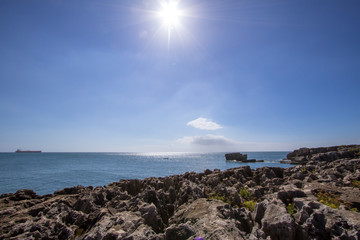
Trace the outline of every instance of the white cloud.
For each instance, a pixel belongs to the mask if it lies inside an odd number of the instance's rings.
[[[204,130],[215,130],[220,129],[223,127],[218,124],[208,119],[201,117],[187,123],[188,126],[192,126],[192,127]]]
[[[220,135],[216,135],[208,134],[209,135],[197,136],[188,136],[181,138],[177,140],[180,143],[193,145],[204,146],[229,146],[229,145],[233,146],[237,144],[237,142],[235,141]]]

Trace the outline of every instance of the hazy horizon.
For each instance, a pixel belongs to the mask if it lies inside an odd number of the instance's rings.
[[[332,0],[308,1],[227,0],[223,1],[209,0],[134,0],[76,1],[50,0],[24,1],[2,0],[0,7],[0,152],[13,152],[17,149],[51,152],[225,152],[248,151],[290,151],[303,147],[318,147],[360,143],[360,46],[360,2],[355,0],[343,1]]]

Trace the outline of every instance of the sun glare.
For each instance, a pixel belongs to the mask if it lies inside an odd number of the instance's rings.
[[[181,22],[181,18],[185,16],[185,11],[181,9],[180,9],[179,5],[181,0],[158,0],[160,4],[160,9],[156,12],[157,16],[156,17],[161,21],[161,25],[159,29],[166,30],[167,34],[168,49],[170,49],[170,43],[172,40],[174,34],[177,35],[181,34],[181,32],[184,28]]]
[[[179,20],[180,12],[177,7],[177,3],[175,2],[169,2],[163,4],[162,9],[159,13],[159,14],[162,19],[164,25],[165,25],[170,29],[175,27],[179,24]]]

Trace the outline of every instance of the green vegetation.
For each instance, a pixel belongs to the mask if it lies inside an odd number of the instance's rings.
[[[350,147],[346,145],[341,145],[338,150],[352,151],[355,152],[355,156],[360,157],[360,146],[356,146]]]
[[[287,211],[290,215],[294,215],[297,211],[297,209],[294,204],[295,203],[289,203],[287,207],[286,206]]]
[[[225,196],[221,195],[217,193],[213,192],[211,195],[210,197],[209,195],[209,199],[214,199],[222,201],[231,205],[232,205],[231,202],[231,200]]]
[[[335,209],[339,208],[339,207],[342,202],[339,198],[339,196],[332,193],[324,193],[320,191],[319,192],[315,194],[315,195],[321,203],[322,203]]]
[[[251,193],[244,187],[242,187],[239,191],[239,197],[240,195],[243,199],[247,200],[250,200],[251,196]]]
[[[243,187],[239,190],[239,194],[238,194],[242,199],[240,203],[238,202],[239,200],[233,196],[225,196],[216,192],[213,192],[210,194],[207,193],[209,199],[214,199],[222,201],[234,207],[244,207],[250,210],[250,211],[254,211],[255,206],[257,202],[256,200],[251,194],[245,187]]]
[[[353,187],[360,188],[360,181],[356,180],[353,180],[351,184]]]
[[[360,211],[356,208],[350,208],[350,211],[357,212],[358,212]]]
[[[308,171],[307,170],[305,166],[304,166],[300,168],[300,171],[304,173]]]
[[[353,146],[355,147],[351,147],[346,150],[350,151],[360,151],[360,146]]]
[[[341,206],[339,205],[343,205],[347,210],[355,212],[359,212],[359,209],[354,206],[353,203],[346,201],[340,199],[340,196],[330,192],[326,192],[318,191],[315,195],[321,203],[331,207],[332,208],[337,209]]]
[[[81,228],[79,229],[77,229],[75,233],[73,239],[72,237],[73,240],[78,239],[79,239],[79,238],[82,234],[83,233],[83,229]]]
[[[244,207],[248,208],[251,212],[253,212],[256,204],[258,202],[254,201],[250,200],[251,201],[246,201],[243,203]]]
[[[256,200],[248,190],[244,187],[241,187],[239,191],[239,196],[243,199],[245,200],[241,205],[246,208],[250,210],[250,211],[254,211],[255,206],[257,202]]]

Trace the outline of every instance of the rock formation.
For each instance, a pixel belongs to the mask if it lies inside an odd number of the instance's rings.
[[[306,163],[310,161],[331,161],[339,159],[348,158],[360,158],[360,145],[343,145],[341,146],[324,147],[316,148],[301,148],[292,152],[287,155],[287,159],[291,161],[291,163],[298,164],[302,164]]]
[[[227,161],[233,161],[244,162],[244,163],[248,162],[252,163],[253,162],[264,162],[264,160],[248,159],[247,158],[247,154],[242,154],[238,152],[236,153],[229,153],[225,154],[225,157]]]
[[[247,154],[235,153],[229,153],[225,154],[225,156],[226,160],[230,160],[239,161],[244,162],[242,161],[247,161]]]
[[[302,161],[302,165],[289,168],[281,168],[265,167],[253,170],[247,166],[225,170],[206,170],[201,173],[190,172],[163,178],[149,178],[142,180],[122,180],[103,187],[86,187],[78,186],[57,191],[53,194],[40,196],[31,190],[20,190],[15,193],[3,194],[0,198],[0,239],[82,239],[86,240],[105,239],[136,239],[171,240],[192,239],[199,237],[206,239],[316,239],[360,239],[360,159],[356,154],[344,153],[343,148],[338,147],[325,150],[298,150],[288,155],[288,158],[306,156],[307,161]],[[350,146],[345,152],[352,151]]]

